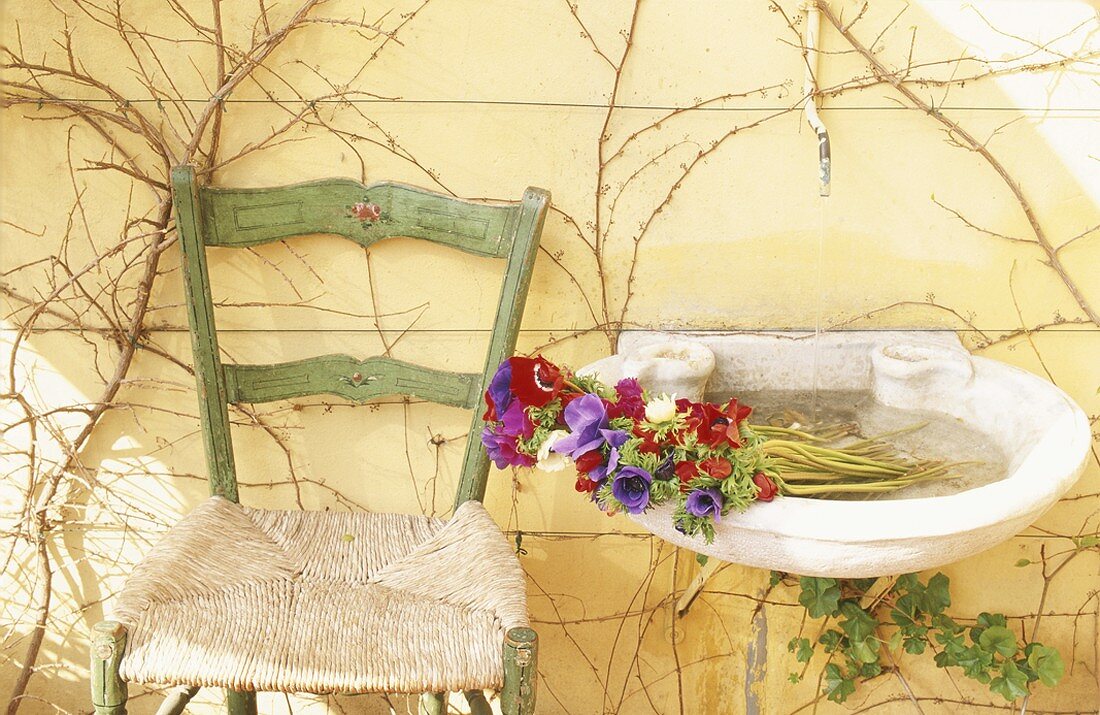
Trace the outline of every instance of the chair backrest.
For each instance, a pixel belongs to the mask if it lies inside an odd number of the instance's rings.
[[[513,353],[550,195],[544,190],[529,187],[519,202],[491,203],[467,201],[396,183],[362,184],[353,180],[333,179],[275,188],[236,189],[199,186],[191,166],[178,166],[171,172],[200,407],[200,418],[212,494],[239,501],[227,407],[230,403],[256,403],[319,394],[332,394],[362,403],[386,395],[403,395],[475,410],[454,505],[484,497],[489,461],[479,441],[481,391],[501,361]],[[384,357],[357,358],[346,355],[327,355],[293,362],[265,365],[222,364],[219,353],[205,251],[206,246],[249,247],[302,234],[339,234],[365,247],[392,235],[430,240],[474,254],[506,260],[505,274],[484,370],[478,374],[434,370]]]

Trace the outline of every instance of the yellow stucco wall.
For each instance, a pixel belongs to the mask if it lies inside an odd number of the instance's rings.
[[[528,184],[550,188],[554,195],[519,345],[575,366],[608,354],[607,332],[633,327],[874,329],[896,327],[957,331],[969,348],[1053,379],[1095,419],[1100,409],[1100,329],[1071,296],[1067,279],[1096,311],[1100,306],[1100,219],[1100,96],[1096,9],[1084,2],[916,2],[876,1],[851,29],[893,70],[912,63],[911,77],[974,81],[907,84],[988,147],[1030,201],[1042,230],[1059,251],[1064,277],[1047,264],[1020,205],[986,159],[950,143],[942,125],[883,84],[855,91],[849,81],[869,77],[868,65],[831,26],[823,29],[822,86],[839,89],[823,101],[835,159],[832,197],[816,196],[816,140],[797,108],[805,64],[784,15],[799,18],[796,0],[778,3],[639,1],[625,1],[499,0],[331,1],[315,9],[312,17],[374,21],[391,36],[323,21],[295,30],[227,100],[221,122],[219,184],[256,187],[337,175],[370,181],[391,178],[472,197],[515,198]],[[687,616],[673,625],[671,604],[698,570],[693,557],[585,505],[566,476],[492,472],[486,503],[502,528],[521,531],[532,615],[542,638],[540,713],[741,713],[753,699],[764,714],[811,713],[819,661],[800,685],[787,683],[795,664],[785,645],[802,626],[796,591],[783,586],[766,594],[769,573],[736,566],[723,567]],[[47,540],[55,590],[43,647],[22,712],[84,712],[88,631],[135,562],[165,529],[207,494],[176,246],[163,254],[139,351],[115,401],[81,451],[49,513],[59,524]],[[62,295],[76,308],[42,316],[14,360],[15,386],[38,411],[96,400],[120,350],[106,326],[131,314],[148,241],[126,217],[153,216],[158,193],[116,171],[69,171],[121,160],[100,135],[56,105],[31,103],[1,111],[0,274],[3,288],[4,389],[10,391],[8,355],[33,302],[125,235],[137,237]],[[379,353],[453,369],[475,369],[499,288],[494,264],[401,239],[365,251],[335,238],[316,237],[233,256],[210,252],[223,352],[243,362],[280,361],[322,352]],[[254,506],[448,513],[468,417],[460,410],[393,404],[355,410],[314,402],[299,410],[279,403],[232,415],[243,499]],[[1068,496],[1025,533],[982,555],[948,567],[958,617],[1003,610],[1014,630],[1029,632],[1042,605],[1040,640],[1061,650],[1068,672],[1062,684],[1032,697],[1028,712],[1095,712],[1098,700],[1098,549],[1075,550],[1071,537],[1097,533],[1100,475],[1095,448],[1086,474]],[[68,64],[60,40],[68,26],[81,72],[105,79],[151,123],[177,158],[217,83],[210,44],[168,40],[200,37],[167,2],[124,2],[125,32],[157,35],[128,49],[101,6],[69,1],[12,0],[2,6],[4,42],[31,62]],[[15,539],[28,485],[26,424],[0,433],[4,548],[0,693],[13,684],[34,625],[34,545]],[[925,713],[981,713],[1003,706],[983,688],[932,666],[930,657],[901,656],[897,662]],[[263,712],[406,712],[404,698],[264,697]],[[863,685],[844,708],[821,701],[815,712],[912,712],[900,679],[885,675]],[[244,50],[265,33],[255,2],[222,2],[226,42]],[[164,165],[123,126],[108,129],[151,175],[164,179]],[[315,99],[340,91],[359,102],[327,102],[266,144],[256,146]],[[766,666],[747,674],[747,649],[765,627]],[[48,424],[71,438],[83,427],[80,413],[57,412]],[[103,97],[99,90],[47,77],[63,98]],[[63,451],[44,427],[38,459],[58,460]],[[209,28],[210,2],[186,0],[180,6]],[[269,27],[285,22],[298,5],[288,1],[270,8]],[[137,696],[131,712],[153,712],[157,698]],[[832,0],[849,22],[863,3]],[[213,712],[221,694],[206,693],[195,712]],[[21,419],[11,399],[0,403],[8,426]],[[1004,70],[1067,59],[1041,71]],[[159,109],[141,75],[162,91]],[[965,55],[993,61],[948,63]],[[115,301],[99,291],[122,285]],[[672,111],[718,97],[701,109]]]

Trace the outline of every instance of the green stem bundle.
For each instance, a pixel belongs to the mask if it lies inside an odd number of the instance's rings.
[[[840,440],[852,437],[856,430],[853,424],[841,424],[813,431],[772,425],[752,426],[754,431],[766,438],[760,446],[775,469],[784,493],[796,496],[815,496],[848,493],[878,493],[894,491],[922,481],[951,477],[953,465],[935,461],[909,459],[884,439],[912,432],[925,425],[918,424],[888,433],[842,445],[831,445]]]

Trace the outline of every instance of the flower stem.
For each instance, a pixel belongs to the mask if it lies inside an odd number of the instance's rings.
[[[870,459],[838,450],[784,440],[769,440],[762,445],[765,453],[775,456],[783,456],[784,452],[793,452],[814,463],[833,469],[838,469],[844,473],[859,472],[871,474],[882,473],[905,473],[908,469],[908,465]]]
[[[587,393],[581,387],[569,380],[563,380],[563,388],[568,388],[573,391],[582,394]]]

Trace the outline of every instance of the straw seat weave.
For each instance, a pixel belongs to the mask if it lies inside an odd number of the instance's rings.
[[[502,645],[506,629],[528,625],[524,576],[510,546],[480,502],[466,501],[449,520],[393,514],[257,510],[212,496],[173,527],[134,570],[114,606],[114,617],[128,628],[127,650],[121,664],[121,676],[128,681],[290,692],[433,692],[500,688],[503,683]]]

